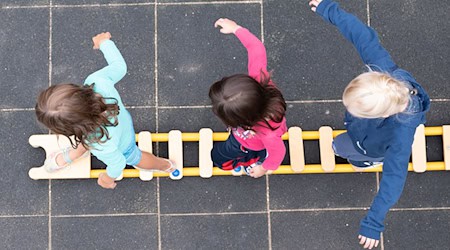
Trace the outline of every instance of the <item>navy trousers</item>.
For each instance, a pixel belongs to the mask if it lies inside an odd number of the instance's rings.
[[[266,150],[256,151],[250,150],[243,147],[235,138],[231,133],[225,142],[215,143],[211,152],[211,155],[214,165],[218,167],[223,170],[232,170],[238,167],[246,167],[251,165],[254,163],[261,163],[265,160],[266,156]]]
[[[384,157],[373,158],[360,153],[355,149],[350,137],[347,133],[343,133],[336,137],[333,142],[333,148],[336,155],[340,157],[345,158],[351,164],[357,167],[363,168],[372,166],[376,162],[383,162]]]

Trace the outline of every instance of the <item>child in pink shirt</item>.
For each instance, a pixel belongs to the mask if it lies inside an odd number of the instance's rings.
[[[276,170],[284,158],[286,150],[281,137],[287,130],[285,115],[286,107],[285,101],[281,93],[273,83],[266,68],[267,64],[266,51],[261,41],[246,29],[239,26],[232,20],[221,18],[215,22],[215,27],[221,27],[220,32],[224,34],[234,33],[245,47],[248,53],[248,74],[238,74],[224,78],[211,86],[209,93],[213,108],[213,112],[228,126],[231,133],[227,141],[215,144],[211,154],[214,164],[224,170],[231,170],[236,168],[243,167],[246,173],[255,178],[261,177],[269,170]]]

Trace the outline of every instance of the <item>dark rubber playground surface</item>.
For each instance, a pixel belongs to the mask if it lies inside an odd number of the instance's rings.
[[[322,124],[343,130],[343,106],[340,100],[345,85],[354,77],[365,70],[356,52],[335,29],[310,11],[305,0],[222,1],[130,0],[2,0],[0,4],[0,182],[0,249],[332,249],[358,249],[357,234],[360,219],[364,216],[377,190],[378,174],[277,175],[254,180],[246,177],[214,177],[210,179],[187,177],[179,181],[162,178],[147,182],[136,179],[121,180],[115,190],[102,190],[94,180],[34,181],[28,178],[28,169],[44,162],[44,151],[32,148],[27,142],[29,135],[48,132],[36,123],[33,110],[37,93],[52,84],[63,82],[81,83],[87,75],[105,65],[101,52],[92,50],[91,37],[100,32],[109,31],[128,64],[128,75],[116,86],[133,117],[136,131],[167,132],[173,128],[192,133],[208,126],[215,131],[225,131],[224,127],[211,111],[207,94],[210,84],[223,76],[246,71],[246,52],[235,37],[222,35],[212,25],[218,17],[230,17],[264,39],[268,54],[268,67],[288,102],[288,126],[299,126],[306,130],[317,130]],[[355,14],[378,31],[382,42],[399,65],[412,73],[427,90],[433,102],[426,126],[450,124],[450,22],[448,1],[392,0],[340,0],[342,7]],[[410,173],[402,198],[387,217],[381,249],[447,249],[450,244],[450,172],[428,172],[423,174]],[[442,161],[441,138],[427,138],[429,161]],[[185,143],[185,166],[197,165],[198,145]],[[318,163],[318,145],[310,141],[306,158],[308,163]],[[154,151],[162,156],[167,155],[167,143],[154,146]]]

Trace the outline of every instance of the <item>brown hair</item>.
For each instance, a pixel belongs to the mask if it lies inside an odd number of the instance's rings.
[[[263,121],[270,129],[275,130],[266,120],[271,120],[275,122],[280,123],[285,115],[286,107],[285,101],[281,93],[273,84],[269,84],[271,78],[261,72],[261,83],[248,75],[242,74],[238,74],[226,77],[216,82],[210,87],[209,96],[212,102],[213,111],[227,126],[234,127],[241,127],[245,129],[251,129],[257,123]]]
[[[38,97],[35,109],[37,119],[54,133],[63,135],[68,137],[75,136],[74,142],[69,138],[72,147],[75,148],[81,143],[84,147],[89,148],[89,144],[94,143],[100,143],[104,142],[110,138],[106,127],[110,126],[114,126],[118,125],[117,116],[119,113],[119,107],[115,98],[105,98],[93,91],[94,83],[90,86],[82,86],[68,83],[52,86],[41,92]],[[116,103],[107,104],[104,99],[114,99]]]

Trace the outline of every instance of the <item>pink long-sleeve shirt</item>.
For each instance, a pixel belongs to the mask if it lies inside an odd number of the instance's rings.
[[[279,167],[283,160],[286,152],[285,146],[281,137],[287,130],[286,119],[285,118],[279,123],[272,121],[268,121],[271,127],[276,128],[275,131],[268,127],[267,127],[266,123],[262,121],[253,126],[251,130],[245,130],[240,127],[231,129],[231,131],[239,143],[245,148],[256,151],[266,149],[268,155],[263,163],[263,167],[267,170],[275,170]],[[239,28],[235,33],[235,34],[247,50],[248,54],[248,74],[260,83],[261,73],[262,73],[268,76],[267,67],[267,59],[265,47],[260,40],[245,28]],[[273,85],[273,82],[268,83]]]

